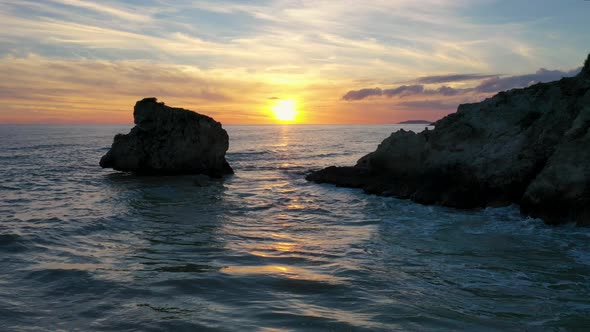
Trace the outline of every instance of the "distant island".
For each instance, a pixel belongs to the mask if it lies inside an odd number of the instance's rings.
[[[430,125],[434,122],[430,121],[424,120],[406,120],[408,121],[404,121],[397,123],[400,124],[423,124]]]

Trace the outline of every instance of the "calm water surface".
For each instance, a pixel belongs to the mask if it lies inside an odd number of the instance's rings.
[[[142,177],[100,169],[97,164],[118,132],[128,132],[129,126],[4,126],[0,130],[0,331],[246,331],[250,330],[351,331],[581,331],[590,329],[590,230],[568,226],[556,228],[543,225],[541,221],[522,217],[515,207],[469,211],[422,206],[407,201],[364,195],[361,191],[308,183],[303,179],[307,171],[334,164],[352,164],[400,126],[227,126],[231,139],[228,158],[236,172],[235,176],[202,188],[195,185],[192,177]],[[424,126],[403,126],[407,129],[421,130]]]

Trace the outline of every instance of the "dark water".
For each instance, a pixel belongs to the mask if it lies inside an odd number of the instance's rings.
[[[139,177],[101,169],[96,165],[117,132],[127,132],[129,128],[106,126],[0,126],[0,331],[202,331],[213,330],[392,331],[548,331],[590,330],[590,230],[568,226],[552,229],[538,220],[523,218],[515,208],[462,211],[416,205],[411,202],[365,195],[359,191],[309,183],[303,179],[307,170],[333,164],[350,164],[373,148],[397,126],[228,126],[231,139],[229,159],[237,175],[206,187],[194,186],[192,177]]]

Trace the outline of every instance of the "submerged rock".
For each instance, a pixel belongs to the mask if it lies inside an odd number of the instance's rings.
[[[229,145],[228,135],[220,123],[209,117],[198,113],[180,108],[173,108],[158,102],[156,98],[146,98],[137,102],[134,108],[134,121],[135,125],[127,135],[119,134],[115,136],[111,149],[100,160],[100,167],[145,174],[204,174],[214,177],[220,177],[234,172],[224,157]]]
[[[575,222],[579,225],[590,225],[590,55],[578,76],[500,93],[479,103],[460,105],[457,112],[437,121],[434,129],[416,133],[400,130],[383,141],[375,151],[361,158],[355,167],[330,167],[310,174],[306,179],[321,183],[332,183],[341,186],[363,188],[366,192],[411,199],[422,204],[437,204],[459,208],[473,208],[519,204],[523,213],[543,219],[546,223],[555,224]]]

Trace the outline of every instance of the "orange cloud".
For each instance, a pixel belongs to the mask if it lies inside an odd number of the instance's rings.
[[[145,61],[107,61],[50,59],[34,55],[22,58],[6,57],[0,60],[0,75],[4,78],[0,83],[0,123],[44,123],[48,122],[81,123],[128,123],[132,121],[131,109],[135,101],[144,97],[154,96],[171,105],[180,106],[203,112],[225,123],[269,123],[275,121],[271,115],[268,96],[279,95],[300,99],[306,89],[306,83],[296,77],[292,80],[287,76],[262,74],[258,76],[251,74],[217,70],[204,71],[192,66],[158,64]],[[324,98],[316,94],[308,97],[310,101]],[[338,93],[326,92],[332,98]]]
[[[325,82],[318,78],[299,73],[275,73],[271,70],[258,73],[251,73],[238,69],[218,69],[204,70],[191,66],[155,63],[146,61],[107,61],[50,59],[35,55],[24,57],[7,57],[0,59],[0,75],[4,78],[0,83],[0,123],[131,123],[133,102],[144,97],[156,97],[170,105],[191,109],[209,115],[226,124],[277,123],[272,111],[274,101],[270,96],[297,101],[297,123],[374,123],[395,122],[417,117],[433,120],[440,117],[441,112],[427,112],[421,115],[410,114],[408,107],[395,100],[349,103],[340,99],[343,92],[353,82],[332,80]]]

